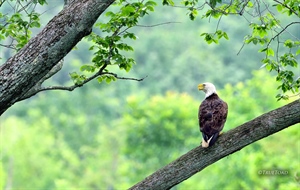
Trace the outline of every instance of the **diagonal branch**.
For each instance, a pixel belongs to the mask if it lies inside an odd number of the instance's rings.
[[[27,99],[33,96],[39,92],[40,92],[43,87],[42,88],[42,83],[46,80],[53,76],[54,75],[59,71],[60,71],[63,65],[63,59],[59,61],[46,75],[35,84],[35,86],[30,89],[26,94],[21,97],[20,98],[18,101],[23,101],[21,100]]]
[[[39,83],[20,99],[19,101],[29,98],[35,95],[40,92],[44,91],[55,90],[59,90],[72,91],[75,89],[79,87],[81,87],[92,80],[100,76],[108,75],[112,75],[113,76],[117,79],[124,80],[128,80],[139,81],[139,82],[144,80],[147,76],[142,78],[123,77],[121,77],[114,73],[108,72],[102,72],[101,68],[99,71],[90,77],[85,80],[80,84],[75,84],[71,86],[55,86],[41,87],[42,82],[44,82],[44,80]]]
[[[170,21],[169,22],[165,22],[151,25],[135,25],[138,27],[143,27],[147,28],[161,26],[161,25],[176,24],[180,23],[182,22]]]
[[[79,41],[84,37],[90,34],[93,26],[99,17],[115,0],[71,0],[69,5],[64,7],[56,16],[52,18],[39,34],[29,40],[29,42],[19,51],[13,56],[8,59],[5,63],[0,66],[0,115],[6,111],[11,106],[18,101],[44,77],[62,58],[66,56]]]
[[[117,74],[109,72],[105,72],[101,74],[106,75],[111,75],[118,79],[125,80],[130,80],[139,81],[139,82],[144,80],[144,79],[148,77],[149,76],[142,77],[144,78],[139,78],[125,77],[119,77]]]
[[[137,184],[130,188],[130,190],[149,189],[162,190],[171,188],[192,176],[202,170],[206,167],[227,156],[235,152],[240,150],[250,144],[275,133],[288,127],[300,123],[300,98],[298,100],[262,115],[231,130],[227,132],[219,138],[215,145],[209,148],[197,147],[182,156],[168,165],[160,169]]]
[[[295,15],[299,16],[297,12],[294,10],[292,10],[294,9],[288,6],[284,3],[281,2],[277,0],[272,0],[274,1],[281,5],[285,7],[295,14]]]
[[[267,48],[268,48],[273,40],[278,37],[284,32],[288,29],[287,28],[291,26],[292,25],[296,24],[300,24],[300,22],[292,22],[288,24],[283,28],[282,29],[282,30],[275,35],[275,36],[270,39],[268,45],[267,43]]]

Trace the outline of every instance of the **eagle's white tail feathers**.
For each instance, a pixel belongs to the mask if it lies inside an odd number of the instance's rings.
[[[208,139],[207,143],[202,137],[202,147],[206,148],[209,147],[209,144],[211,140],[213,137],[212,135],[210,139]]]

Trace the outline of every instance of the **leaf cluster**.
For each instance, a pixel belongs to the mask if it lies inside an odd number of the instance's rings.
[[[5,11],[1,11],[0,16],[0,37],[1,45],[12,49],[19,50],[27,43],[31,36],[33,28],[39,28],[41,24],[40,23],[40,14],[36,10],[36,5],[42,5],[47,4],[46,0],[38,0],[33,1],[20,1],[16,2],[15,6],[11,6],[9,2],[2,2],[1,5]]]
[[[224,38],[227,40],[229,40],[229,38],[226,32],[225,32],[221,30],[218,30],[213,33],[203,33],[199,36],[204,36],[204,40],[209,44],[211,44],[213,42],[217,44],[219,43],[219,39]]]
[[[146,15],[151,11],[153,11],[156,4],[154,1],[139,2],[135,2],[129,3],[123,0],[120,0],[113,5],[118,9],[109,11],[104,15],[108,18],[108,22],[100,22],[95,25],[96,29],[100,30],[101,34],[105,34],[105,36],[100,35],[96,31],[88,36],[88,40],[92,41],[93,45],[88,49],[94,52],[94,55],[92,59],[92,64],[84,65],[80,68],[81,71],[86,72],[92,73],[97,72],[99,76],[97,78],[98,82],[106,81],[108,83],[117,79],[111,72],[110,74],[110,68],[113,66],[117,66],[120,70],[124,70],[127,72],[129,72],[135,62],[133,58],[128,57],[126,53],[135,50],[127,43],[125,43],[129,40],[136,40],[137,36],[133,33],[128,30],[137,25],[140,18],[144,17]],[[85,81],[88,77],[87,76],[78,74],[75,72],[70,75],[73,80],[77,82],[78,76],[84,76],[86,77],[82,77]]]
[[[297,59],[299,59],[300,49],[300,41],[297,35],[297,29],[293,30],[293,26],[300,25],[299,19],[300,3],[298,0],[286,0],[284,1],[276,0],[272,3],[248,0],[249,1],[235,0],[224,1],[216,0],[211,0],[200,5],[197,0],[184,0],[180,2],[188,9],[190,19],[194,20],[199,10],[203,10],[205,6],[208,8],[202,18],[211,19],[217,19],[218,23],[216,31],[213,33],[204,32],[201,35],[208,44],[214,43],[218,44],[221,38],[229,39],[226,32],[218,28],[223,16],[236,15],[244,16],[246,22],[249,22],[250,33],[244,37],[244,43],[242,47],[252,44],[262,46],[259,51],[260,52],[265,54],[265,58],[261,61],[263,65],[261,65],[269,71],[275,71],[277,76],[276,80],[280,82],[278,89],[281,89],[282,93],[277,95],[278,100],[283,99],[287,99],[289,96],[285,94],[289,92],[295,93],[299,93],[300,83],[300,76],[297,77],[294,71],[298,64]],[[290,17],[290,23],[284,25],[281,21],[284,14]],[[164,3],[168,5],[173,5],[170,3]]]

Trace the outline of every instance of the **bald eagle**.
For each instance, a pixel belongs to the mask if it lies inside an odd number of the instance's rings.
[[[228,108],[228,107],[227,103],[220,99],[218,95],[217,94],[215,86],[211,83],[204,83],[198,85],[198,89],[204,91],[205,93],[205,98],[199,107],[198,116],[200,130],[202,134],[202,147],[206,147],[211,146],[215,143],[220,133],[223,128],[227,118]]]

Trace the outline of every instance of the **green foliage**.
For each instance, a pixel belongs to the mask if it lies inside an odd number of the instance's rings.
[[[40,14],[35,10],[36,4],[43,5],[47,3],[45,0],[40,0],[36,1],[29,2],[25,1],[18,1],[14,7],[9,4],[11,3],[5,2],[1,3],[1,8],[3,5],[3,11],[1,11],[0,16],[1,23],[0,24],[0,41],[2,45],[9,48],[14,49],[18,51],[20,49],[28,42],[31,37],[32,29],[39,28],[41,24],[40,21]]]
[[[121,0],[118,2],[114,5],[119,9],[116,11],[108,11],[104,14],[108,18],[108,22],[104,23],[100,22],[94,25],[97,28],[101,30],[101,34],[105,34],[105,38],[95,32],[88,36],[88,39],[93,43],[89,50],[94,51],[94,56],[92,59],[93,65],[84,65],[81,67],[81,71],[86,71],[90,73],[98,72],[102,76],[98,77],[98,82],[102,82],[104,78],[108,83],[112,80],[116,80],[116,77],[110,76],[106,76],[109,71],[109,66],[113,66],[115,65],[119,67],[119,69],[129,72],[135,62],[134,58],[129,58],[123,53],[135,50],[131,46],[124,42],[129,39],[136,40],[137,36],[133,33],[128,30],[137,25],[140,18],[141,18],[148,14],[148,12],[154,11],[156,4],[154,1],[139,2],[135,2],[129,3]],[[73,80],[75,79],[71,76]]]
[[[74,83],[74,84],[78,85],[82,85],[87,78],[85,75],[80,75],[75,72],[71,72],[73,73],[70,73],[70,76]]]
[[[116,81],[116,78],[114,76],[108,75],[103,75],[99,77],[98,76],[97,81],[100,83],[105,80],[106,83],[110,83],[112,81]]]
[[[244,37],[244,45],[252,44],[264,46],[258,51],[265,54],[265,58],[262,59],[263,66],[269,71],[275,71],[277,75],[276,80],[280,82],[278,88],[282,90],[282,92],[276,96],[279,100],[288,98],[287,92],[291,92],[295,94],[299,92],[300,84],[300,77],[295,75],[295,69],[292,68],[298,66],[297,59],[299,59],[300,43],[298,35],[298,29],[293,29],[296,30],[291,32],[288,30],[295,25],[299,25],[299,0],[277,1],[273,4],[271,4],[255,1],[249,1],[233,0],[228,2],[219,0],[210,0],[209,3],[205,2],[205,3],[192,0],[183,0],[182,2],[190,12],[189,16],[191,20],[194,20],[198,10],[203,10],[206,4],[210,6],[202,18],[210,18],[218,19],[218,27],[223,16],[236,15],[243,15],[246,22],[249,22],[249,27],[252,32]],[[227,33],[217,28],[216,32],[212,33],[202,33],[201,35],[208,44],[215,43],[217,44],[222,37],[228,39]],[[290,18],[289,24],[283,23],[283,14],[287,14]],[[291,35],[286,35],[287,32]]]
[[[162,3],[164,5],[169,5],[174,6],[175,4],[173,0],[163,0]]]
[[[127,133],[125,153],[129,159],[126,161],[135,163],[131,169],[134,175],[130,175],[133,180],[138,176],[145,176],[168,163],[177,157],[182,153],[196,146],[200,143],[199,136],[199,131],[197,128],[197,111],[198,106],[191,97],[186,94],[179,95],[179,94],[169,92],[164,96],[155,96],[151,97],[141,96],[130,96],[128,99],[128,103],[130,107],[129,111],[124,114],[122,121],[122,126],[127,129],[126,133]]]
[[[209,5],[213,8],[215,8],[217,4],[218,3],[222,3],[222,0],[210,0],[209,3]]]
[[[3,159],[1,159],[0,164],[0,188],[3,189],[4,189],[6,180],[7,180],[6,172],[5,172],[3,164]]]
[[[197,111],[199,102],[184,94],[168,93],[164,96],[155,96],[150,98],[133,96],[128,99],[130,110],[124,117],[124,126],[128,126],[125,152],[128,158],[128,162],[132,162],[131,173],[130,177],[138,181],[171,161],[188,150],[200,144],[201,136],[198,128],[197,117]],[[231,155],[208,168],[179,185],[177,189],[221,189],[225,187],[228,189],[249,189],[265,187],[275,189],[290,186],[296,189],[297,185],[293,178],[299,169],[299,162],[296,158],[291,160],[288,158],[295,158],[300,154],[292,150],[297,146],[295,142],[299,134],[296,127],[292,128],[275,136],[256,143],[235,154]],[[256,117],[261,114],[283,105],[283,102],[277,102],[270,98],[265,98],[271,93],[275,93],[276,89],[276,84],[272,82],[272,78],[261,71],[254,73],[254,78],[244,83],[240,83],[234,86],[228,84],[223,90],[219,90],[219,95],[229,104],[229,113],[225,128],[226,131]],[[258,172],[261,170],[273,170],[284,170],[290,173],[284,176],[267,176],[261,177]],[[279,140],[280,141],[292,148],[283,150],[278,144]],[[279,156],[284,152],[285,157]],[[207,188],[207,183],[212,184]]]
[[[205,41],[209,44],[211,44],[213,42],[217,44],[219,43],[219,39],[223,38],[223,37],[228,40],[229,38],[226,32],[225,32],[221,30],[218,30],[214,33],[203,33],[199,36],[204,36]]]
[[[48,94],[41,94],[27,102],[20,102],[14,113],[6,113],[1,121],[1,128],[2,140],[6,145],[1,146],[3,171],[0,167],[1,180],[7,185],[9,179],[13,180],[12,188],[61,189],[127,189],[137,182],[166,164],[200,144],[201,136],[198,126],[197,113],[198,107],[205,94],[196,90],[199,98],[194,99],[191,95],[172,92],[161,95],[151,96],[140,91],[128,96],[123,96],[130,86],[123,83],[124,88],[121,92],[115,85],[105,86],[105,91],[98,88],[84,87],[70,94],[65,92],[55,92],[55,97]],[[299,127],[295,126],[262,140],[221,160],[192,177],[175,188],[179,189],[258,189],[263,188],[278,189],[296,189],[300,183],[296,181],[299,174],[299,152],[295,151],[299,138]],[[224,130],[225,132],[259,115],[284,104],[283,100],[277,103],[274,98],[265,98],[276,92],[276,85],[271,77],[265,71],[254,72],[253,79],[233,85],[227,84],[224,89],[219,89],[219,95],[229,104],[229,114]],[[259,170],[269,169],[288,170],[289,174],[285,176],[263,176],[258,174]],[[116,98],[118,94],[124,98]],[[207,188],[207,183],[212,185]]]

